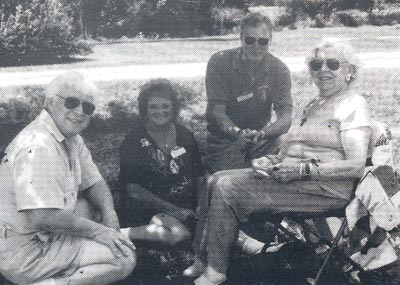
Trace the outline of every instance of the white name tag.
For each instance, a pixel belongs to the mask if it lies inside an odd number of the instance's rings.
[[[237,97],[237,102],[241,102],[249,99],[253,97],[253,92],[250,93],[241,95]]]
[[[186,151],[184,147],[177,147],[171,151],[171,154],[172,158],[175,158],[180,156],[186,153]]]

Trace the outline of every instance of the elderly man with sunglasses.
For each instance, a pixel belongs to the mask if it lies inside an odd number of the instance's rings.
[[[110,190],[92,160],[91,155],[79,133],[86,128],[95,109],[94,98],[98,93],[98,89],[77,72],[71,72],[59,76],[50,83],[46,90],[45,108],[36,119],[21,131],[6,149],[0,164],[0,190],[2,197],[0,201],[0,273],[12,282],[20,284],[107,284],[124,278],[131,273],[136,263],[135,248],[129,239],[121,233]],[[96,210],[99,215],[95,218],[93,214]]]
[[[269,18],[259,13],[251,13],[242,20],[240,37],[241,47],[219,52],[213,55],[208,63],[206,77],[206,90],[208,99],[207,114],[208,131],[207,142],[207,162],[210,172],[249,167],[252,159],[259,157],[268,153],[277,152],[279,144],[277,138],[288,130],[291,124],[292,111],[291,84],[290,71],[284,63],[269,52],[272,36],[272,25]],[[277,121],[271,122],[272,112],[272,106],[276,113]]]

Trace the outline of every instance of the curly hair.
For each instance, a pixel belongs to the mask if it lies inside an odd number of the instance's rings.
[[[140,91],[138,98],[139,115],[143,121],[147,121],[148,111],[148,101],[153,97],[159,97],[167,99],[172,101],[173,107],[173,122],[176,122],[180,109],[181,105],[178,99],[178,93],[175,89],[172,84],[169,80],[160,78],[161,79],[154,79],[141,86]]]

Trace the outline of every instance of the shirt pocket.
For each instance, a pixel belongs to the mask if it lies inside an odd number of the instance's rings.
[[[73,211],[74,210],[77,199],[78,189],[77,185],[75,184],[75,180],[73,176],[68,176],[65,178],[64,187],[64,209]]]

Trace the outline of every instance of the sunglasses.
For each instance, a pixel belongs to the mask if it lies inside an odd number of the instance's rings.
[[[63,99],[64,99],[64,107],[67,109],[71,110],[76,108],[77,107],[81,104],[83,113],[87,115],[92,115],[95,109],[95,105],[91,103],[86,101],[82,101],[78,98],[74,97],[63,97],[59,95],[55,95],[57,96]]]
[[[267,46],[269,42],[269,38],[257,38],[249,36],[245,36],[247,37],[244,37],[244,42],[248,45],[254,45],[256,41],[257,41],[259,45],[263,46]]]
[[[325,62],[326,64],[326,65],[330,70],[335,71],[339,69],[341,64],[341,63],[345,63],[347,62],[340,62],[339,60],[335,59],[329,59],[325,60],[321,59],[314,59],[309,62],[309,68],[313,71],[319,71],[322,67]]]

